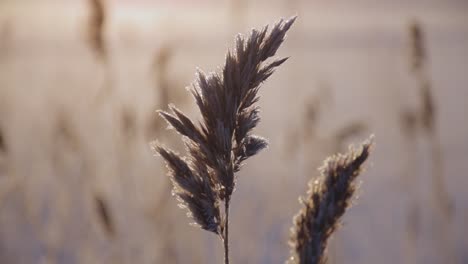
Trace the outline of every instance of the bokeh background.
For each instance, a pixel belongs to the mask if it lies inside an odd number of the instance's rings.
[[[241,171],[231,207],[231,242],[233,263],[283,263],[289,255],[288,238],[293,216],[299,209],[298,197],[307,191],[307,182],[318,175],[317,169],[325,157],[375,133],[376,145],[363,175],[358,199],[343,219],[343,227],[335,235],[329,249],[330,263],[468,263],[468,132],[466,102],[468,96],[468,2],[463,0],[370,1],[238,0],[225,1],[75,0],[0,0],[0,263],[222,263],[222,245],[216,236],[191,226],[173,198],[161,158],[153,156],[148,143],[156,139],[183,152],[180,140],[154,113],[172,102],[193,117],[198,118],[194,103],[184,88],[192,82],[197,66],[207,72],[220,66],[236,35],[295,14],[299,16],[278,55],[291,57],[263,86],[261,93],[262,121],[256,132],[270,140],[270,148],[249,161]]]

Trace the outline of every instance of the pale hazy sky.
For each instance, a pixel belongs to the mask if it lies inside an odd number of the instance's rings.
[[[305,28],[312,27],[316,30],[324,29],[331,30],[344,27],[348,30],[365,29],[376,26],[386,28],[400,27],[408,18],[413,17],[423,18],[425,23],[435,25],[439,28],[463,28],[465,33],[468,28],[468,1],[458,0],[447,0],[443,1],[429,0],[415,0],[411,1],[401,0],[392,1],[384,0],[377,1],[365,0],[346,1],[342,0],[298,0],[294,1],[284,0],[259,0],[255,1],[241,0],[246,3],[248,12],[247,20],[256,23],[270,20],[274,17],[298,13],[302,20]],[[130,22],[137,25],[144,31],[151,32],[156,21],[161,19],[181,23],[192,21],[188,24],[201,24],[211,27],[214,21],[218,21],[216,24],[229,22],[229,8],[233,0],[105,0],[111,13],[111,22],[117,24]],[[76,23],[87,15],[88,9],[88,0],[0,0],[0,22],[7,20],[13,20],[31,31],[42,31],[57,30],[57,20],[66,23]],[[253,16],[251,10],[263,10]],[[54,27],[48,27],[52,22]],[[298,11],[294,6],[298,6]]]

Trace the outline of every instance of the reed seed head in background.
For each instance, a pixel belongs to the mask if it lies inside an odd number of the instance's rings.
[[[350,205],[354,193],[356,189],[356,178],[362,171],[362,166],[368,157],[373,143],[373,136],[362,144],[359,149],[350,148],[346,154],[338,154],[330,157],[325,160],[323,165],[320,169],[320,178],[309,181],[309,189],[306,198],[300,199],[304,207],[299,212],[294,218],[294,225],[291,231],[290,245],[291,247],[291,257],[287,263],[304,264],[318,264],[327,263],[327,259],[325,253],[328,240],[332,233],[338,228],[340,219]]]
[[[7,150],[7,148],[5,140],[3,135],[3,131],[0,126],[0,155],[6,152]]]
[[[169,108],[172,112],[159,111],[160,115],[183,137],[188,154],[185,158],[159,145],[153,145],[154,149],[165,159],[169,169],[169,174],[174,184],[174,193],[185,207],[189,209],[190,214],[198,225],[205,229],[220,235],[224,238],[223,232],[227,221],[220,216],[219,204],[223,201],[228,205],[230,198],[235,186],[235,180],[234,173],[238,171],[245,160],[256,154],[267,146],[267,140],[251,134],[252,129],[256,127],[260,120],[258,102],[258,90],[261,85],[287,58],[275,59],[267,64],[266,60],[274,56],[282,43],[287,32],[295,20],[295,17],[288,20],[281,20],[269,31],[267,26],[260,30],[253,29],[247,37],[241,35],[237,36],[234,50],[228,51],[222,71],[206,74],[199,70],[197,74],[197,79],[190,89],[202,116],[202,122],[198,126],[172,104]]]
[[[439,230],[438,240],[440,244],[438,247],[440,254],[445,258],[447,263],[455,263],[453,248],[453,241],[455,241],[449,231],[454,211],[451,199],[446,186],[446,179],[444,176],[444,155],[437,129],[437,106],[429,69],[429,52],[427,48],[427,41],[424,28],[418,21],[413,21],[409,28],[409,33],[411,45],[411,67],[420,93],[421,107],[419,111],[415,113],[418,123],[427,137],[431,145],[432,185],[433,190],[432,193],[433,204],[438,213],[436,217],[440,219],[440,225],[435,230]]]
[[[410,42],[411,61],[412,59],[411,65],[413,70],[417,70],[423,67],[426,57],[426,53],[424,41],[424,33],[421,25],[417,21],[413,21],[409,26],[409,36],[411,43]]]
[[[104,28],[106,21],[105,5],[104,0],[89,0],[90,13],[89,17],[87,37],[90,46],[93,51],[97,57],[101,60],[105,61],[106,57],[106,47],[104,41]]]
[[[154,101],[158,103],[158,108],[166,110],[171,101],[179,99],[171,94],[170,91],[171,88],[175,88],[175,84],[171,82],[169,76],[168,77],[170,63],[174,55],[175,50],[173,45],[165,44],[155,53],[152,65],[152,72],[155,76],[155,93],[156,97]],[[154,138],[154,136],[160,134],[160,131],[163,130],[165,122],[158,118],[154,118],[152,110],[146,131],[149,138]]]
[[[427,61],[428,59],[425,41],[425,37],[423,28],[418,21],[413,21],[409,27],[409,35],[411,47],[411,53],[410,57],[412,69],[420,83],[421,97],[422,102],[421,121],[425,130],[429,131],[433,130],[435,119],[435,111],[436,111],[432,92],[431,83],[427,75]]]
[[[156,54],[154,60],[153,67],[155,75],[156,73],[157,92],[159,100],[159,107],[166,109],[170,102],[169,90],[171,85],[168,77],[169,65],[174,55],[174,47],[165,43],[159,50]]]
[[[97,216],[101,225],[109,237],[113,237],[115,234],[115,230],[113,218],[112,218],[109,206],[105,199],[100,195],[95,194],[94,197],[94,203],[96,211]]]

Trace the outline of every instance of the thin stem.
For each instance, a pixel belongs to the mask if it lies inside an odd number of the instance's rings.
[[[224,262],[225,264],[229,264],[229,234],[228,230],[229,222],[229,206],[230,202],[228,198],[226,198],[225,201],[225,221],[224,232],[225,230],[224,237]]]

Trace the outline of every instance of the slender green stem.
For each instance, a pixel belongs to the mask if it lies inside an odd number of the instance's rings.
[[[230,202],[229,199],[225,199],[225,220],[224,233],[224,262],[225,264],[229,264],[229,234],[228,230],[229,222],[229,206]]]

